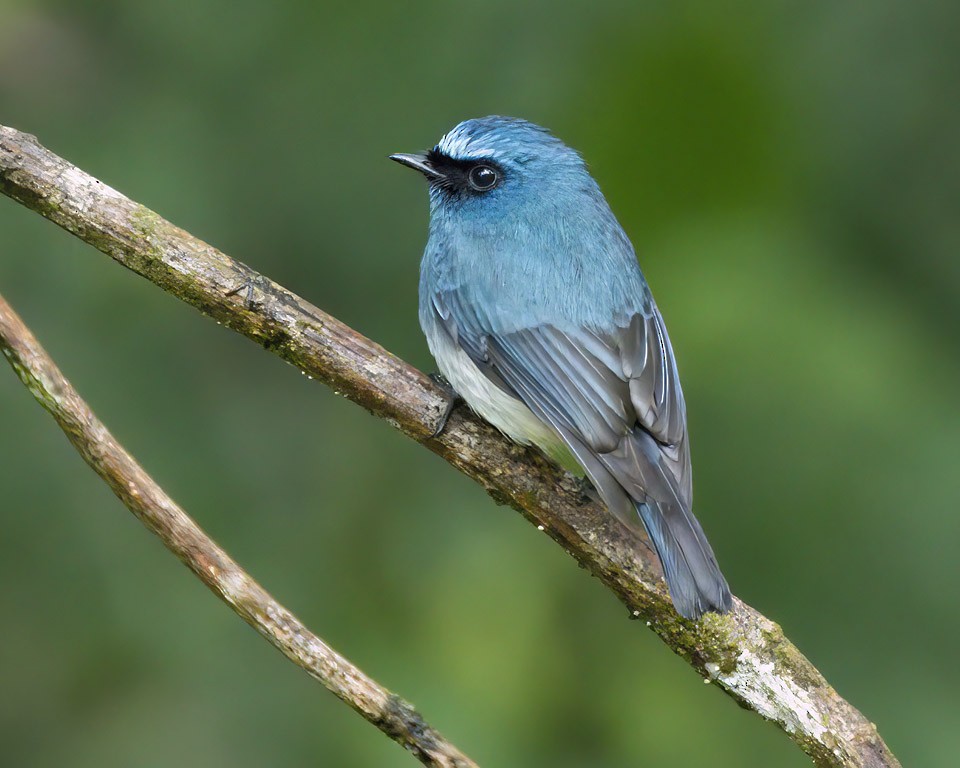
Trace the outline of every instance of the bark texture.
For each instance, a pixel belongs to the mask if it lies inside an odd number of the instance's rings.
[[[709,614],[698,623],[682,620],[672,608],[655,555],[583,493],[579,483],[532,450],[518,447],[462,407],[456,408],[441,435],[431,438],[447,405],[447,394],[426,376],[311,304],[160,217],[42,147],[33,136],[0,126],[0,191],[34,210],[167,291],[275,353],[415,439],[482,485],[498,503],[510,505],[549,535],[618,596],[633,617],[642,620],[707,681],[718,685],[741,705],[778,724],[818,765],[871,768],[899,766],[870,721],[838,694],[774,623],[738,599],[730,615]]]
[[[476,764],[434,730],[411,705],[387,690],[316,636],[233,561],[158,485],[108,431],[78,394],[6,301],[0,295],[0,350],[37,401],[52,415],[85,461],[110,487],[127,508],[171,550],[208,587],[284,655],[425,764],[439,768],[476,768]]]

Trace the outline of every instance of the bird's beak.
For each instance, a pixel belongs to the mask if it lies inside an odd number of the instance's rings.
[[[441,178],[442,174],[430,164],[426,153],[419,153],[409,154],[399,153],[388,156],[390,159],[420,172],[430,180]]]

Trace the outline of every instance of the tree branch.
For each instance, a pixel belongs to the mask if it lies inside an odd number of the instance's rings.
[[[48,410],[85,461],[108,485],[129,510],[208,587],[285,656],[425,764],[442,768],[476,768],[476,764],[429,726],[412,706],[387,690],[316,636],[233,561],[160,487],[116,440],[90,409],[6,301],[0,295],[0,350],[38,402]]]
[[[698,624],[681,619],[672,609],[656,558],[596,503],[584,497],[576,480],[533,451],[516,446],[462,407],[454,411],[445,429],[436,439],[431,437],[446,405],[445,393],[421,373],[314,306],[110,188],[39,145],[34,137],[0,126],[0,191],[54,222],[147,279],[319,379],[434,452],[482,485],[498,503],[509,504],[548,534],[615,593],[634,617],[643,620],[705,679],[720,686],[741,705],[777,723],[818,765],[871,768],[899,766],[871,723],[837,693],[773,622],[739,600],[729,615],[708,614]],[[244,284],[251,285],[253,302],[231,291]]]

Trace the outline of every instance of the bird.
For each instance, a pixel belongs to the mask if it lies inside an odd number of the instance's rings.
[[[692,479],[685,402],[666,325],[643,275],[633,247],[579,153],[542,127],[522,119],[494,115],[461,121],[427,152],[392,154],[389,159],[420,172],[429,182],[430,218],[419,283],[419,321],[441,374],[472,410],[518,444],[536,446],[562,466],[587,478],[614,518],[634,531],[645,530],[659,557],[673,606],[682,617],[697,620],[705,613],[730,611],[732,595],[701,525],[692,513]]]

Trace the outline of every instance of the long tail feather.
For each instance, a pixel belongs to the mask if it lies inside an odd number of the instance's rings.
[[[732,607],[732,597],[727,583],[720,570],[713,552],[699,523],[694,516],[681,505],[660,503],[650,500],[636,503],[636,508],[661,560],[671,597],[678,612],[687,618],[697,619],[707,611],[726,612]]]

